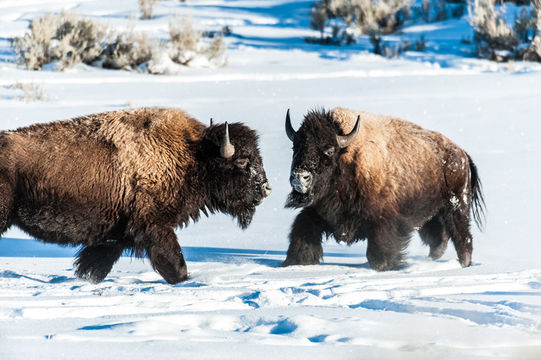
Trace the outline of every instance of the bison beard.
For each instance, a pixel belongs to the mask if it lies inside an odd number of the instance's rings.
[[[338,108],[330,111],[310,111],[298,131],[294,131],[287,113],[286,118],[286,132],[293,144],[293,156],[290,181],[293,188],[286,201],[285,207],[302,209],[292,225],[289,237],[290,243],[283,266],[318,263],[322,257],[322,236],[332,236],[339,242],[351,243],[367,239],[367,259],[372,268],[379,271],[400,269],[404,264],[403,255],[413,230],[417,229],[424,243],[430,247],[429,256],[434,259],[440,258],[446,249],[448,240],[453,240],[460,264],[464,267],[471,265],[472,239],[470,231],[470,213],[480,227],[483,219],[484,203],[477,168],[467,153],[439,133],[423,129],[415,124],[391,117]]]
[[[197,221],[202,213],[224,212],[236,217],[241,228],[245,229],[251,222],[257,205],[268,195],[270,191],[257,145],[257,133],[240,123],[205,126],[180,110],[151,108],[88,115],[70,120],[35,125],[13,131],[0,132],[0,235],[13,224],[44,242],[82,246],[74,263],[76,275],[94,283],[102,281],[125,250],[139,257],[147,255],[154,269],[169,283],[174,284],[189,278],[186,263],[174,231],[176,226],[186,226],[190,220]]]
[[[302,194],[295,191],[292,191],[288,196],[286,202],[285,207],[288,208],[296,209],[306,207],[310,205],[313,201],[313,194],[311,193]]]

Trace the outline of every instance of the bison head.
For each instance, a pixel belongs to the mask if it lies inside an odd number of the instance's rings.
[[[312,111],[307,114],[299,130],[295,131],[292,127],[288,109],[286,117],[285,126],[287,135],[293,143],[293,156],[290,176],[291,192],[286,203],[286,207],[295,208],[308,206],[328,192],[339,173],[339,157],[345,152],[345,148],[351,143],[358,134],[360,119],[358,117],[354,128],[349,134],[344,135],[339,125],[333,121],[331,112],[321,111]]]
[[[202,149],[203,164],[209,190],[207,206],[210,211],[220,211],[231,215],[237,218],[239,226],[244,229],[248,227],[254,215],[256,206],[260,204],[270,193],[271,189],[264,170],[262,160],[258,146],[258,137],[255,131],[240,123],[234,123],[230,125],[226,124],[212,125],[205,130]]]

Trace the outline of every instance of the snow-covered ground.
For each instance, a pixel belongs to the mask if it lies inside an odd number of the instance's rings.
[[[138,15],[136,0],[96,1],[21,0],[0,2],[0,130],[129,106],[178,106],[203,121],[241,121],[258,130],[266,170],[274,191],[259,208],[250,228],[243,232],[226,215],[215,215],[177,232],[187,260],[191,279],[176,286],[167,285],[145,260],[121,258],[105,281],[95,286],[75,278],[72,269],[73,249],[41,244],[13,227],[0,241],[0,359],[161,358],[323,358],[349,359],[368,358],[399,359],[535,359],[541,355],[541,261],[537,225],[541,195],[539,189],[541,144],[540,137],[541,74],[539,65],[528,63],[501,65],[465,57],[460,39],[471,34],[465,19],[429,24],[413,24],[404,31],[407,35],[425,32],[429,53],[406,53],[402,59],[387,60],[368,53],[367,41],[348,47],[325,47],[304,43],[303,36],[318,36],[308,26],[311,1],[272,0],[161,2],[152,21],[130,20]],[[296,211],[282,209],[287,194],[291,147],[282,127],[286,109],[290,107],[295,128],[308,108],[341,106],[396,115],[443,133],[469,151],[479,168],[488,208],[486,232],[474,231],[473,267],[461,270],[451,245],[441,261],[431,261],[417,236],[411,240],[406,269],[378,274],[370,269],[365,258],[366,243],[345,247],[330,241],[325,244],[324,264],[316,266],[280,268],[288,244],[287,235]],[[41,13],[65,9],[120,27],[136,21],[136,27],[165,38],[170,14],[189,15],[205,28],[218,29],[228,24],[235,35],[228,38],[228,66],[216,69],[185,69],[177,76],[158,76],[80,66],[63,73],[47,71],[33,72],[16,67],[8,38],[23,35],[29,20]],[[18,81],[38,85],[45,91],[48,101],[25,103],[17,100],[18,92],[8,87]]]

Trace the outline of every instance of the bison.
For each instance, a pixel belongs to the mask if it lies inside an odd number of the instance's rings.
[[[461,266],[466,267],[471,264],[472,248],[472,236],[470,232],[470,213],[480,227],[484,216],[484,203],[478,171],[470,156],[458,146],[440,133],[424,129],[410,122],[394,117],[355,111],[343,108],[336,108],[330,111],[316,110],[308,112],[298,131],[293,130],[288,109],[285,125],[287,135],[293,143],[293,155],[290,177],[291,190],[285,207],[302,209],[294,221],[289,237],[290,243],[283,266],[302,264],[317,264],[322,256],[322,234],[349,245],[363,239],[367,240],[366,256],[371,268],[380,271],[400,269],[404,264],[403,255],[413,229],[418,230],[421,238],[430,248],[429,257],[439,259],[446,249],[449,238],[453,241]]]
[[[76,275],[93,283],[102,282],[125,249],[139,257],[148,256],[153,267],[168,283],[175,284],[188,278],[187,267],[173,228],[199,220],[200,213],[224,212],[236,218],[240,227],[245,229],[250,223],[257,207],[270,192],[257,143],[258,139],[255,131],[240,123],[213,125],[207,127],[181,110],[160,108],[144,108],[132,110],[107,112],[44,124],[37,124],[11,131],[0,131],[0,235],[14,224],[35,238],[63,245],[82,245],[74,263]]]

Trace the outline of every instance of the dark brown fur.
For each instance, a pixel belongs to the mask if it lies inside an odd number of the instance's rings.
[[[483,202],[477,170],[467,153],[441,134],[396,118],[338,108],[328,112],[313,111],[307,114],[303,123],[295,135],[292,171],[310,173],[314,180],[308,193],[291,192],[286,206],[303,209],[293,224],[290,236],[290,245],[284,265],[318,263],[322,255],[321,240],[322,234],[333,235],[336,240],[350,244],[362,239],[368,239],[367,257],[371,267],[377,270],[399,269],[403,264],[403,254],[413,230],[418,229],[424,242],[430,246],[430,256],[435,259],[443,256],[449,237],[453,240],[461,265],[470,266],[473,242],[470,232],[470,209],[480,223]],[[361,120],[359,134],[347,148],[339,149],[335,134],[344,135],[351,131],[359,115]],[[328,149],[335,149],[330,157]]]
[[[77,275],[96,283],[104,279],[124,250],[128,249],[139,256],[147,255],[155,269],[171,284],[187,279],[187,268],[173,228],[199,218],[201,212],[226,212],[236,217],[243,228],[249,225],[257,204],[268,194],[269,189],[257,144],[257,134],[242,124],[229,125],[231,141],[237,150],[231,159],[220,157],[219,150],[225,128],[223,124],[206,127],[180,110],[150,108],[96,114],[45,124],[38,124],[12,131],[0,132],[0,234],[12,225],[16,225],[33,236],[46,242],[83,246],[75,263]],[[247,167],[237,166],[239,160],[248,159]]]

